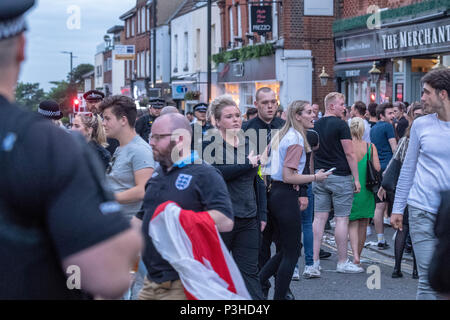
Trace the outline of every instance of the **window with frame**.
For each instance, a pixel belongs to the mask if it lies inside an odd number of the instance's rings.
[[[230,37],[229,41],[232,48],[234,45],[234,33],[233,16],[233,8],[232,6],[228,9],[229,21],[229,27]]]
[[[146,19],[145,14],[145,10],[144,6],[141,10],[141,31],[142,33],[146,32]]]
[[[140,34],[141,32],[140,27],[141,27],[140,23],[141,19],[141,12],[142,11],[138,10],[136,15],[137,19],[137,30],[136,34]]]
[[[248,108],[253,107],[254,97],[255,91],[255,87],[253,83],[246,83],[240,85],[240,103],[239,107],[241,111],[241,113],[245,113]]]
[[[189,69],[189,53],[188,32],[185,32],[184,35],[184,61],[185,65],[183,69],[183,71],[188,71]]]
[[[174,49],[175,49],[173,53],[174,55],[174,64],[175,66],[174,71],[175,73],[178,72],[179,63],[178,54],[179,56],[178,49],[178,35],[174,35]]]
[[[145,77],[145,56],[146,52],[144,51],[142,51],[141,54],[141,77]]]
[[[237,6],[237,19],[238,24],[237,37],[242,38],[242,26],[241,11],[241,7],[239,3]]]

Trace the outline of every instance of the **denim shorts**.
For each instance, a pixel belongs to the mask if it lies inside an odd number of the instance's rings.
[[[353,200],[354,188],[353,175],[343,176],[339,176],[331,174],[328,178],[320,182],[313,182],[314,204],[314,212],[330,212],[333,205],[334,211],[334,215],[338,217],[348,217],[351,211]]]

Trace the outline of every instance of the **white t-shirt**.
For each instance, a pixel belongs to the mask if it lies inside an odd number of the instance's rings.
[[[283,138],[281,140],[279,145],[278,150],[272,150],[271,160],[271,164],[272,172],[275,172],[271,175],[272,180],[283,181],[282,175],[282,171],[284,164],[287,151],[289,147],[297,145],[301,146],[303,150],[300,159],[297,169],[298,173],[302,175],[306,161],[306,153],[304,149],[304,140],[301,134],[293,128],[290,128]]]
[[[431,114],[416,119],[412,125],[408,147],[405,159],[403,163],[397,185],[394,204],[392,212],[398,214],[403,214],[405,208],[407,204],[428,212],[435,214],[437,213],[441,200],[440,192],[450,190],[450,122],[445,122],[438,119],[436,114]]]

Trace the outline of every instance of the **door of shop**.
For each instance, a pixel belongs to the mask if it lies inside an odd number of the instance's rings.
[[[424,73],[420,73],[416,72],[418,73],[411,73],[411,101],[407,101],[411,103],[416,101],[420,101],[422,93],[422,89],[421,78],[426,74]]]

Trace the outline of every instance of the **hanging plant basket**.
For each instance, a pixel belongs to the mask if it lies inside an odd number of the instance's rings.
[[[199,100],[201,93],[198,91],[189,91],[187,92],[186,93],[184,99],[187,100]]]

